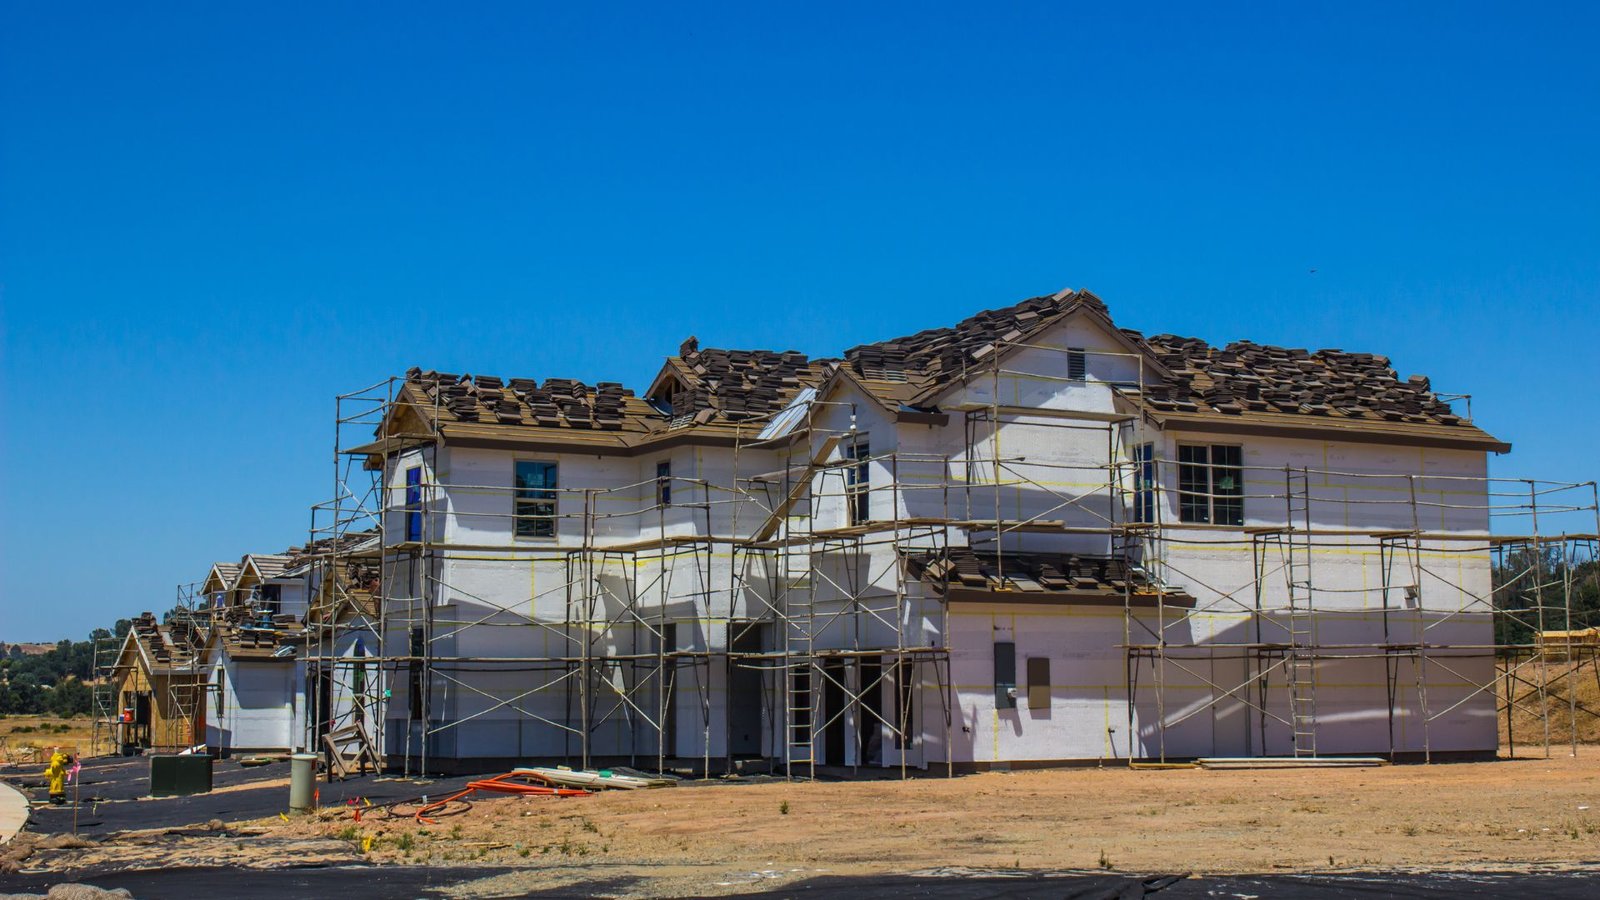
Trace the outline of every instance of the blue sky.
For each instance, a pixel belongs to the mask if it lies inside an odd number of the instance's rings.
[[[1593,4],[900,4],[539,4],[91,5],[9,3],[0,17],[0,283],[2,307],[0,640],[55,639],[171,602],[175,583],[201,578],[210,562],[302,542],[312,505],[330,493],[333,396],[418,364],[447,370],[644,383],[680,341],[828,354],[1067,286],[1093,288],[1123,325],[1153,332],[1381,352],[1444,391],[1472,393],[1477,421],[1518,448],[1494,472],[1579,481],[1600,475],[1600,107],[1600,8]]]

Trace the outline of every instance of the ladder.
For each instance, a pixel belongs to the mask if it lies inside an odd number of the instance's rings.
[[[786,540],[782,548],[778,575],[783,614],[781,624],[784,654],[783,667],[785,710],[786,777],[815,777],[816,758],[815,733],[817,706],[812,606],[814,587],[811,570],[811,548],[808,542],[792,543]]]
[[[1291,729],[1295,757],[1313,757],[1317,755],[1315,662],[1317,639],[1311,576],[1311,530],[1309,476],[1306,469],[1286,468],[1286,528],[1282,534],[1285,574],[1288,598],[1286,668]]]

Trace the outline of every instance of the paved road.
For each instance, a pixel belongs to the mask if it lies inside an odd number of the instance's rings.
[[[1592,900],[1600,874],[1592,871],[1579,873],[1474,873],[1248,876],[1216,878],[1186,878],[1040,873],[938,877],[882,876],[863,878],[825,877],[787,885],[776,890],[741,896],[762,898],[821,897],[927,898],[931,900],[986,900],[990,898],[1052,898],[1056,900],[1133,900],[1147,896],[1162,900],[1244,900],[1248,898],[1285,898],[1289,900],[1373,900],[1390,897],[1442,900],[1446,898],[1540,898],[1544,900]],[[359,895],[364,900],[391,900],[448,897],[450,887],[515,871],[501,868],[352,867],[251,871],[246,878],[232,869],[180,869],[74,876],[102,888],[127,888],[138,900],[187,900],[208,896],[268,900],[291,896]],[[577,899],[641,888],[630,879],[600,877],[576,887],[540,890],[533,875],[528,891],[500,896]],[[43,893],[57,878],[19,877],[3,885],[7,890]]]
[[[0,783],[0,844],[6,843],[25,826],[29,818],[29,804],[27,796],[19,790],[7,784]]]
[[[214,793],[186,797],[148,798],[149,759],[109,757],[84,761],[77,792],[81,802],[76,811],[72,806],[36,808],[28,830],[46,833],[72,831],[75,811],[79,833],[91,836],[124,830],[202,825],[215,818],[227,821],[269,817],[287,809],[288,787],[282,784],[252,786],[288,777],[288,762],[246,768],[231,760],[216,761],[212,780]],[[373,803],[454,792],[473,778],[465,776],[423,783],[367,777],[317,786],[323,806],[340,804],[351,798],[369,798]],[[39,767],[5,770],[0,778],[41,800],[47,797]]]

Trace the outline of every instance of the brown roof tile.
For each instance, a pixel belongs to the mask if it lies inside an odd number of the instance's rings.
[[[1427,377],[1414,376],[1402,382],[1386,357],[1331,349],[1312,351],[1239,341],[1218,349],[1199,339],[1160,334],[1143,340],[1153,353],[1174,375],[1167,384],[1147,387],[1143,402],[1160,411],[1224,413],[1234,415],[1271,413],[1449,426],[1461,424],[1464,419],[1434,393]]]

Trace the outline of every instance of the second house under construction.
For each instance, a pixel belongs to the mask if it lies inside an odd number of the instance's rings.
[[[1490,479],[1488,456],[1509,451],[1417,376],[1402,381],[1382,356],[1143,335],[1118,327],[1091,293],[1064,291],[821,361],[797,352],[703,350],[690,338],[641,395],[615,385],[414,371],[339,399],[337,497],[317,511],[307,645],[310,747],[326,733],[364,735],[396,770],[485,770],[535,759],[717,770],[771,766],[794,775],[832,767],[962,770],[1114,759],[1361,754],[1438,759],[1494,754],[1499,713],[1534,701],[1496,690],[1549,661],[1533,649],[1542,634],[1574,627],[1568,582],[1594,560],[1595,487]],[[1496,567],[1528,567],[1536,602],[1507,603],[1493,576]],[[1587,517],[1583,534],[1540,535],[1540,519]]]

